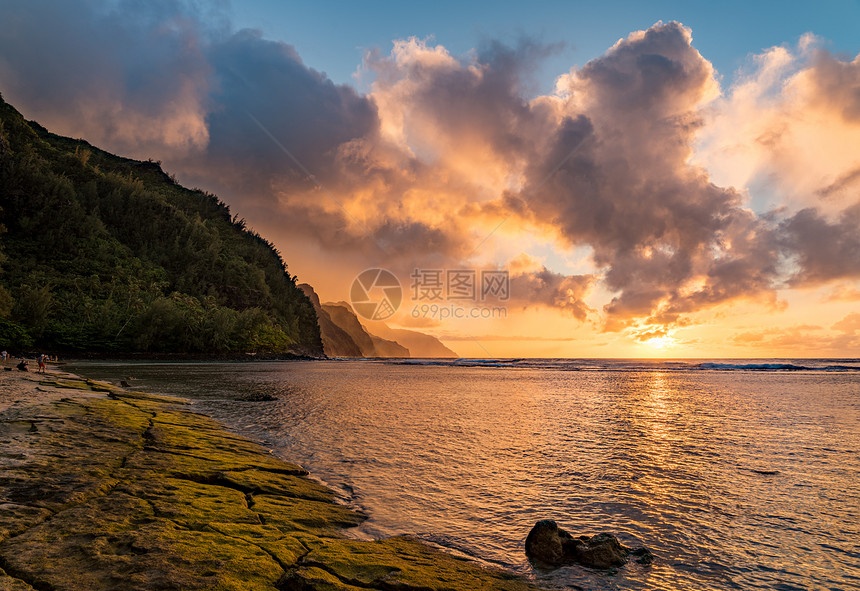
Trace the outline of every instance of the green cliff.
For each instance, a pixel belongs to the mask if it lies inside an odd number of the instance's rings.
[[[112,155],[85,142],[54,135],[36,123],[27,121],[0,97],[0,257],[0,347],[45,349],[60,352],[88,351],[126,353],[281,353],[322,354],[322,347],[316,315],[307,297],[298,288],[280,255],[268,241],[250,230],[214,195],[181,187],[153,161],[136,161]]]

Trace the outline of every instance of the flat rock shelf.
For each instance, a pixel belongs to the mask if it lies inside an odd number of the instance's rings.
[[[272,456],[256,443],[227,432],[219,422],[190,411],[184,400],[133,392],[68,374],[18,376],[6,373],[0,383],[32,395],[0,409],[0,591],[131,590],[414,590],[534,590],[529,582],[437,550],[403,535],[378,541],[358,541],[343,536],[343,528],[359,524],[366,516],[336,503],[333,492],[308,478],[305,470]]]

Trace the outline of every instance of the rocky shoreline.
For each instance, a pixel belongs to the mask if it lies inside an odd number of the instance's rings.
[[[488,569],[403,536],[376,541],[359,541],[345,537],[342,529],[362,523],[366,516],[336,503],[333,492],[308,478],[306,470],[276,458],[253,442],[230,433],[209,417],[192,412],[182,399],[135,392],[54,370],[45,375],[0,371],[0,591],[153,590],[400,590],[404,591],[497,589],[514,591],[535,589],[530,583],[504,571]]]

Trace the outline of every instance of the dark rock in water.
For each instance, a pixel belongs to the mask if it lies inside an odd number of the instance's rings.
[[[526,556],[530,559],[551,566],[561,566],[565,561],[563,542],[573,538],[566,531],[559,529],[555,521],[551,520],[542,520],[537,522],[526,538],[525,545]]]
[[[576,564],[601,569],[607,569],[624,565],[631,555],[637,557],[636,563],[649,564],[653,561],[653,554],[646,548],[631,549],[621,544],[615,536],[607,533],[601,533],[591,537],[587,536],[574,537],[569,533],[561,528],[552,520],[540,520],[532,529],[525,542],[525,550],[529,559],[538,566],[558,567],[565,565]]]
[[[600,533],[590,538],[586,536],[580,536],[577,542],[571,545],[566,545],[565,552],[566,556],[571,556],[576,563],[595,568],[604,569],[624,565],[630,552],[628,548],[624,547],[615,536],[607,533]]]
[[[654,559],[653,553],[648,549],[644,547],[630,550],[630,555],[636,557],[635,563],[636,562],[640,564],[647,565],[652,563]]]
[[[274,401],[279,399],[277,397],[267,393],[259,392],[252,392],[236,397],[234,400],[241,402],[259,402]]]

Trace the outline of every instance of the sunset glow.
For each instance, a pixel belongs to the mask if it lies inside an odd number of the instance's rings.
[[[154,589],[549,591],[561,589],[676,589],[685,591],[856,588],[860,577],[860,404],[860,0],[684,2],[680,0],[351,2],[340,0],[1,0],[0,5],[0,430],[3,452],[0,588],[147,591]]]
[[[434,35],[399,36],[340,59],[351,60],[352,79],[333,79],[266,23],[253,21],[254,12],[215,15],[187,7],[105,4],[102,10],[44,22],[17,11],[21,34],[1,47],[0,82],[4,96],[55,132],[85,139],[124,155],[157,159],[183,183],[217,193],[250,227],[274,243],[299,281],[313,285],[323,301],[347,301],[352,280],[366,268],[387,269],[399,278],[405,299],[388,324],[433,334],[462,355],[612,357],[670,353],[676,356],[850,356],[860,351],[860,331],[856,319],[860,296],[860,104],[855,90],[860,81],[858,46],[835,47],[827,31],[786,29],[785,37],[726,59],[707,24],[702,24],[703,50],[694,24],[708,21],[695,11],[667,19],[656,9],[653,16],[559,67],[564,44],[578,40],[530,37],[493,41]],[[452,297],[444,285],[438,299],[416,296],[415,273],[433,271],[508,272],[511,290],[508,298]],[[56,65],[34,67],[27,44],[49,44],[53,29],[83,41],[68,46]],[[91,60],[93,38],[120,9],[127,18],[114,34],[99,37],[98,60]],[[167,87],[138,73],[156,71],[179,82]],[[154,34],[172,53],[146,50]],[[436,304],[437,314],[421,313],[420,306]],[[484,309],[503,306],[505,318]]]
[[[669,349],[675,345],[675,341],[671,336],[666,335],[666,336],[650,338],[647,342],[646,340],[646,344],[660,351],[663,351]]]

